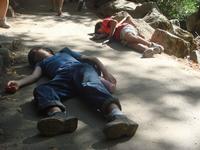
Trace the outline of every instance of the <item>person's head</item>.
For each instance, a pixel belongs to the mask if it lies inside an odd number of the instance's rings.
[[[96,23],[95,28],[95,32],[94,30],[95,34],[101,33],[100,32],[100,30],[102,26],[102,21],[100,21]]]
[[[54,54],[53,50],[49,48],[45,47],[35,47],[31,49],[28,54],[28,58],[29,64],[33,67],[39,62],[46,58],[53,56]]]

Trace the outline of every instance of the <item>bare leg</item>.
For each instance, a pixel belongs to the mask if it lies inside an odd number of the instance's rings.
[[[62,14],[62,12],[64,0],[57,0],[58,8],[58,14],[56,15],[61,16]]]
[[[164,51],[164,47],[161,45],[151,42],[150,42],[139,36],[138,35],[136,40],[141,42],[138,42],[148,46],[149,47],[154,47],[154,53],[156,54],[160,54]],[[135,28],[136,26],[134,23],[134,21],[132,17],[130,16],[128,17],[127,18],[124,22],[128,23],[134,26]],[[133,37],[132,38],[134,41]]]
[[[134,49],[141,53],[143,53],[143,57],[145,58],[149,58],[153,57],[154,53],[154,49],[152,48],[151,47],[151,42],[148,41],[138,36],[135,36],[135,35],[131,33],[127,33],[125,36],[125,39],[123,40],[127,41],[127,43],[129,47]]]
[[[55,11],[56,9],[56,4],[55,0],[51,0],[51,9],[49,10]]]
[[[107,109],[107,112],[108,114],[112,112],[113,109],[119,109],[119,111],[121,111],[118,105],[117,105],[113,103],[109,105]]]
[[[145,45],[141,44],[136,43],[138,44],[132,43],[129,44],[127,44],[127,46],[133,49],[134,49],[140,53],[142,53],[149,48]]]
[[[52,113],[58,112],[62,112],[62,111],[59,107],[55,106],[54,107],[50,107],[47,111],[48,114],[49,112]]]
[[[10,0],[0,0],[0,27],[7,28],[11,27],[6,23],[6,14],[8,9],[9,1]]]
[[[2,19],[6,17],[7,10],[8,8],[9,0],[0,0],[0,19]]]
[[[138,44],[139,43],[147,46],[148,47],[152,46],[151,45],[151,42],[150,42],[139,36],[137,36],[131,33],[126,33],[125,38],[124,40],[127,41],[127,42],[132,44],[133,43]]]

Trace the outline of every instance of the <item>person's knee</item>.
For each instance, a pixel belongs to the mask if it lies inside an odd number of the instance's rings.
[[[138,43],[139,37],[129,32],[125,34],[125,39],[127,42],[134,43]]]
[[[40,92],[44,90],[44,85],[40,85],[36,87],[33,91],[33,95],[35,96],[39,94]]]

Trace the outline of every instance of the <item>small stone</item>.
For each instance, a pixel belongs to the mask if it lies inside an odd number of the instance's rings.
[[[12,43],[12,50],[15,51],[24,50],[25,48],[25,47],[22,41],[17,39],[15,40],[13,40]]]
[[[191,60],[197,63],[200,63],[200,52],[197,50],[193,51],[192,51],[190,55],[190,60]]]

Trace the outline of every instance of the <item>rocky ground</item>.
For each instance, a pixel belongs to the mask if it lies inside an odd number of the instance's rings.
[[[185,59],[179,59],[164,54],[155,56],[155,58],[146,59],[142,59],[141,55],[116,43],[105,45],[89,40],[89,33],[93,32],[94,23],[99,19],[92,13],[85,9],[81,13],[73,9],[76,7],[75,3],[65,5],[65,12],[62,17],[58,17],[53,13],[48,11],[49,7],[44,4],[21,9],[19,14],[14,18],[7,19],[12,26],[10,30],[0,29],[0,40],[9,42],[15,39],[19,39],[23,41],[27,48],[26,49],[12,52],[13,60],[13,65],[7,71],[7,75],[1,73],[0,124],[0,150],[64,150],[68,149],[79,150],[93,149],[128,150],[200,150],[200,145],[199,141],[200,137],[200,96],[199,92],[200,86],[200,77],[199,66]],[[43,45],[51,47],[57,50],[65,46],[69,47],[85,54],[98,56],[116,77],[118,82],[118,87],[115,94],[121,101],[124,113],[139,123],[139,127],[135,136],[130,139],[125,138],[120,140],[107,141],[102,132],[105,121],[100,115],[93,112],[77,98],[71,99],[63,103],[69,108],[69,114],[79,117],[79,125],[77,131],[73,133],[49,138],[41,137],[38,132],[36,127],[37,121],[41,118],[37,113],[32,101],[32,91],[34,87],[42,82],[41,80],[34,84],[25,87],[16,93],[11,95],[7,95],[3,92],[3,88],[6,82],[11,79],[18,79],[32,72],[27,63],[26,56],[29,47],[37,45]]]

